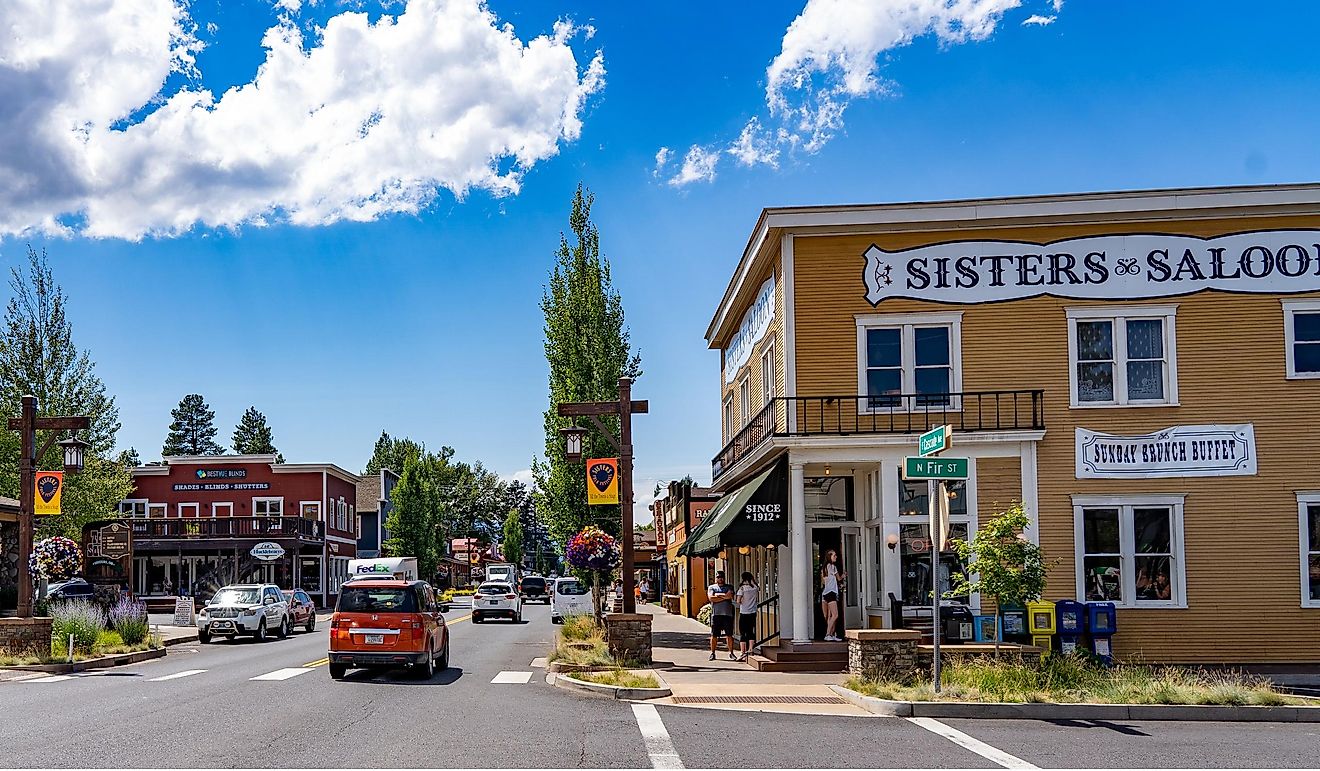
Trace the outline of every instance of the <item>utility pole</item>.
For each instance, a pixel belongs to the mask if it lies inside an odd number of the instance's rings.
[[[623,607],[625,613],[636,613],[634,566],[633,471],[634,456],[632,442],[631,420],[632,414],[645,414],[649,412],[649,403],[645,400],[631,400],[631,378],[620,377],[618,387],[618,402],[563,402],[556,407],[559,416],[586,417],[599,431],[619,454],[619,481],[621,516]],[[562,429],[571,449],[575,435],[579,451],[575,456],[571,450],[565,454],[571,463],[579,461],[582,429]],[[599,419],[600,415],[617,415],[620,419],[619,440],[615,438]]]
[[[32,579],[27,567],[28,557],[33,552],[35,508],[35,480],[38,461],[51,447],[60,431],[90,428],[90,418],[86,416],[62,417],[37,417],[37,398],[32,395],[23,395],[21,402],[21,417],[8,420],[8,429],[20,432],[21,444],[20,471],[19,556],[17,617],[31,619],[33,607]],[[70,474],[80,471],[83,465],[83,453],[88,444],[75,438],[59,442],[65,450],[65,471]],[[50,434],[38,449],[36,430],[50,430]]]

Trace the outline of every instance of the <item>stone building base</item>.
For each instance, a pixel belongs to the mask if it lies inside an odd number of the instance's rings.
[[[0,650],[11,655],[50,655],[53,619],[48,617],[38,617],[36,618],[0,618]]]
[[[649,614],[610,613],[604,617],[607,641],[610,653],[616,660],[627,660],[646,665],[652,664],[652,623],[653,617]]]
[[[897,629],[856,629],[844,631],[848,645],[848,671],[850,675],[873,680],[902,681],[916,673],[920,666],[917,649],[921,634],[917,630]]]

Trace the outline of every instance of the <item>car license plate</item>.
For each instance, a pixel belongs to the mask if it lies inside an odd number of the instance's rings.
[[[497,600],[491,600],[490,602],[489,600],[489,605],[494,606],[498,605],[501,603]]]
[[[365,636],[365,644],[384,644],[384,635],[376,634],[374,635],[370,634]]]

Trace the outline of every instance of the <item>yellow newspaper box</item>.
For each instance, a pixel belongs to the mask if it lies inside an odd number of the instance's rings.
[[[1026,603],[1027,610],[1028,630],[1032,636],[1032,644],[1046,649],[1051,648],[1051,638],[1056,632],[1056,615],[1054,603],[1042,601]]]

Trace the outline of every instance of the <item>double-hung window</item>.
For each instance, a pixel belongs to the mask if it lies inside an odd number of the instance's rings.
[[[1067,309],[1070,360],[1071,406],[1171,405],[1177,403],[1175,306],[1081,307]]]
[[[253,516],[263,516],[278,517],[283,515],[282,505],[283,498],[253,498]]]
[[[741,425],[746,425],[749,421],[752,415],[751,404],[750,375],[745,375],[738,385],[739,401],[738,408]]]
[[[1187,607],[1183,591],[1185,573],[1182,556],[1182,496],[1117,497],[1097,496],[1073,496],[1077,576],[1077,596],[1087,601],[1109,601],[1123,607]]]
[[[724,399],[723,407],[724,439],[726,443],[730,441],[735,431],[734,426],[734,413],[733,396],[731,393]]]
[[[1286,377],[1290,379],[1320,378],[1320,300],[1283,300],[1286,348]]]
[[[761,356],[762,407],[768,406],[775,397],[775,347],[772,342],[763,352]]]
[[[862,404],[863,411],[886,410],[912,410],[935,406],[958,409],[956,394],[961,390],[961,337],[960,333],[961,313],[940,314],[866,315],[857,317],[857,337],[859,368],[858,391],[867,397]]]
[[[120,502],[119,507],[119,513],[121,517],[130,518],[147,518],[147,499],[128,499]]]
[[[1300,493],[1298,499],[1300,538],[1301,576],[1301,607],[1320,608],[1320,493]]]

